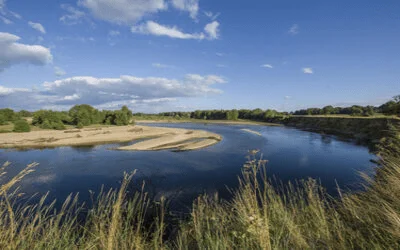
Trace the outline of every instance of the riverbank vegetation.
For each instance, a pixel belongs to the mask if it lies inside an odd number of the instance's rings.
[[[133,113],[125,105],[119,110],[112,111],[106,110],[98,110],[91,106],[86,104],[73,106],[69,111],[63,111],[41,110],[35,112],[31,112],[23,110],[18,112],[8,109],[0,109],[0,132],[11,132],[6,126],[19,120],[29,118],[35,128],[46,129],[64,130],[70,126],[81,128],[92,125],[115,125],[120,126],[129,124],[136,120],[177,120],[181,121],[200,120],[224,120],[231,121],[246,120],[259,122],[278,123],[285,124],[286,120],[295,117],[303,116],[308,117],[356,118],[386,118],[395,119],[400,117],[400,96],[396,96],[390,101],[378,107],[368,106],[360,106],[354,105],[350,107],[338,107],[328,106],[321,108],[311,108],[289,112],[280,112],[269,109],[265,110],[259,109],[250,110],[246,109],[235,110],[199,110],[191,112],[167,112],[156,114]]]
[[[68,111],[63,111],[41,110],[33,112],[23,111],[16,112],[11,109],[0,109],[0,131],[5,132],[10,132],[8,125],[12,123],[15,127],[21,124],[21,120],[27,120],[31,121],[31,125],[36,129],[45,129],[64,130],[71,127],[81,128],[92,125],[110,125],[123,126],[133,124],[133,115],[131,110],[124,106],[119,110],[112,111],[104,110],[100,111],[89,105],[77,105],[73,107]],[[22,131],[17,132],[30,132],[26,129]],[[19,130],[14,128],[13,131]]]
[[[99,194],[92,194],[92,204],[80,204],[78,195],[71,194],[60,209],[54,210],[54,203],[48,203],[45,196],[36,203],[24,202],[24,195],[16,188],[22,179],[40,166],[33,164],[14,177],[7,176],[8,163],[1,168],[0,205],[0,249],[7,249],[398,249],[400,245],[400,169],[399,137],[394,137],[383,143],[380,153],[381,160],[375,178],[363,174],[366,181],[365,190],[355,193],[340,193],[339,197],[334,199],[328,196],[316,180],[305,180],[287,185],[283,188],[274,188],[267,177],[268,169],[267,161],[260,158],[256,151],[251,151],[247,163],[244,165],[238,188],[232,191],[232,200],[221,200],[217,194],[209,196],[201,196],[194,201],[190,214],[185,218],[178,220],[169,215],[165,199],[153,202],[143,188],[138,191],[128,191],[134,174],[125,174],[119,190],[104,190]]]

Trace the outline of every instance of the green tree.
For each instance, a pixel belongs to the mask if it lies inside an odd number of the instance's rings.
[[[5,119],[7,121],[14,121],[15,119],[15,114],[13,110],[8,108],[4,108],[6,109],[0,109],[0,115],[2,115]]]
[[[129,123],[129,119],[126,113],[125,113],[121,111],[115,111],[115,116],[114,125],[121,126],[130,124]]]
[[[326,106],[322,109],[322,113],[325,115],[334,114],[334,112],[335,110],[333,106],[329,105],[330,106]]]
[[[14,122],[14,130],[12,131],[17,132],[29,132],[31,131],[30,126],[26,120],[22,119],[20,120],[18,120]]]
[[[7,123],[7,121],[3,114],[0,114],[0,125],[6,125]]]

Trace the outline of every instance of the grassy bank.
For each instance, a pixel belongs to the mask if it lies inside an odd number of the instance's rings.
[[[78,205],[78,196],[70,195],[60,210],[54,210],[53,205],[45,205],[46,195],[36,204],[15,205],[24,196],[15,188],[23,177],[33,171],[38,166],[32,165],[0,186],[0,249],[7,249],[399,249],[400,243],[400,158],[398,137],[387,141],[386,145],[393,146],[381,151],[382,163],[374,179],[366,178],[367,184],[364,192],[350,194],[343,194],[337,199],[330,198],[315,180],[304,180],[276,191],[265,177],[268,170],[267,162],[259,158],[256,151],[252,151],[247,162],[244,166],[238,189],[233,191],[233,199],[229,201],[219,199],[217,194],[211,197],[203,195],[194,201],[192,211],[186,220],[180,221],[167,216],[164,199],[156,203],[152,202],[144,192],[127,192],[134,173],[125,175],[121,187],[117,190],[105,190],[99,194],[93,194],[93,204]],[[0,169],[2,178],[6,177],[6,170],[11,166],[7,164]],[[80,215],[86,213],[86,219],[82,221]]]

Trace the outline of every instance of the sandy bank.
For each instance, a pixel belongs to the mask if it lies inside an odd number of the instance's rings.
[[[120,150],[161,150],[165,149],[194,150],[210,146],[219,142],[223,137],[210,132],[198,130],[192,130],[173,128],[165,128],[141,126],[124,126],[122,127],[111,127],[76,129],[61,131],[50,130],[44,131],[34,131],[27,133],[6,133],[0,134],[0,148],[40,148],[47,147],[76,146],[91,145],[113,143],[129,142],[137,140],[143,140],[132,145],[116,148]]]
[[[243,131],[254,134],[260,136],[262,136],[262,134],[256,131],[255,131],[248,129],[240,129]]]

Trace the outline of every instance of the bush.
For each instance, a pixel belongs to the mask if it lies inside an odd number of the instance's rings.
[[[85,126],[80,122],[79,122],[76,127],[76,128],[81,129]]]
[[[61,122],[57,122],[59,123],[55,123],[51,124],[53,129],[58,130],[64,130],[66,129],[65,125]]]
[[[17,132],[29,132],[31,131],[30,126],[26,120],[20,119],[22,120],[18,120],[14,122],[14,130],[12,131]]]
[[[43,123],[41,123],[39,127],[42,129],[52,129],[52,127],[49,121],[48,120],[44,120]]]
[[[3,116],[5,115],[0,114],[0,125],[6,125],[7,123],[7,121],[5,117]]]

